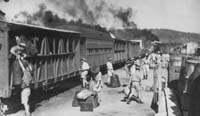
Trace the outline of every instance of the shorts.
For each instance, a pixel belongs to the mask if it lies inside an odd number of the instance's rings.
[[[31,93],[30,88],[26,88],[22,90],[21,95],[21,103],[23,104],[27,104],[29,99],[29,97]]]
[[[82,79],[86,79],[86,77],[88,73],[88,71],[85,71],[81,72],[81,77]]]
[[[136,91],[140,91],[141,89],[141,83],[139,82],[132,82],[132,89],[133,87]]]
[[[109,77],[113,76],[113,70],[107,70],[107,73]]]

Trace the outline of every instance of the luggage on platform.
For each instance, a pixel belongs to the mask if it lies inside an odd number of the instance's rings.
[[[98,97],[96,96],[91,96],[89,97],[85,100],[84,101],[80,101],[80,111],[93,111],[93,108],[95,108],[99,106],[98,99]]]
[[[120,87],[121,86],[120,82],[119,77],[117,74],[113,74],[113,76],[111,76],[111,82],[108,86],[113,88]]]
[[[93,92],[87,89],[85,89],[81,90],[81,91],[77,93],[77,98],[80,99],[85,100],[86,99],[93,94]]]
[[[79,107],[80,105],[80,103],[77,97],[77,94],[81,91],[76,91],[75,96],[74,94],[74,98],[72,102],[72,107]]]
[[[91,102],[80,102],[80,111],[93,111],[93,103]]]

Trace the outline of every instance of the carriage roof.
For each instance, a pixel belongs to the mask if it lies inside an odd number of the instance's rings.
[[[62,29],[58,29],[52,28],[41,26],[34,25],[21,23],[8,21],[2,20],[0,20],[0,22],[7,23],[9,27],[13,30],[24,29],[31,29],[29,28],[34,29],[38,29],[42,30],[51,31],[65,33],[80,34],[80,32],[71,30]]]

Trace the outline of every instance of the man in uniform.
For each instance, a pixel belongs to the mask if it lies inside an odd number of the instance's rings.
[[[107,64],[106,62],[107,68],[108,81],[107,84],[109,85],[111,80],[111,76],[113,76],[114,71],[113,71],[112,58],[110,57],[109,56],[108,60]]]
[[[129,88],[129,90],[127,94],[125,91],[125,95],[126,93],[127,95],[124,100],[126,100],[127,104],[130,104],[131,100],[133,97],[133,96],[137,96],[136,97],[137,102],[141,104],[143,103],[141,99],[142,98],[141,89],[142,74],[141,71],[140,62],[138,58],[132,65],[130,69],[131,73],[130,80],[130,84],[128,88]],[[136,94],[136,95],[133,94],[137,93]]]
[[[28,103],[30,94],[31,94],[30,85],[32,79],[32,75],[31,74],[32,70],[33,70],[31,65],[24,59],[23,59],[19,56],[17,56],[18,60],[23,72],[22,83],[22,87],[21,98],[21,102],[24,106],[25,110],[25,116],[29,116],[31,115],[30,112],[30,107]]]
[[[144,77],[144,79],[147,79],[149,74],[149,58],[147,53],[146,53],[144,58],[142,59],[143,63]]]
[[[87,76],[89,68],[90,68],[88,63],[87,63],[85,58],[81,58],[81,64],[82,62],[81,69],[81,75],[82,83],[82,87],[84,87],[85,88],[88,84],[87,80]]]

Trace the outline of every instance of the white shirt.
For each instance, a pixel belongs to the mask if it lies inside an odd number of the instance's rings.
[[[82,65],[81,69],[82,67],[82,70],[88,70],[90,68],[87,62],[83,62]]]
[[[107,62],[106,66],[107,64],[107,70],[113,70],[113,66],[111,62]]]

